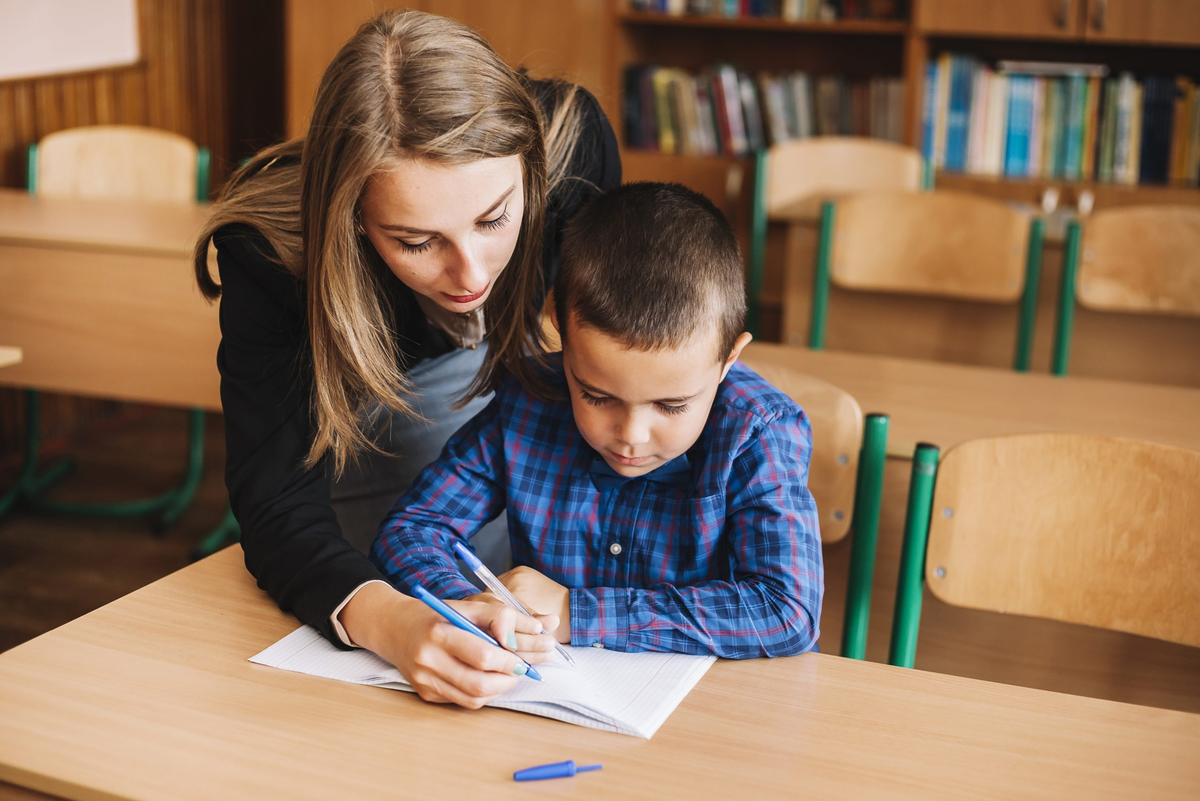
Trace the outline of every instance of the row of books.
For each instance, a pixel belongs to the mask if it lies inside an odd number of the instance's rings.
[[[635,11],[652,12],[681,16],[689,15],[719,16],[728,18],[749,17],[777,18],[787,21],[831,21],[839,19],[864,19],[887,20],[900,18],[901,12],[899,0],[633,0],[632,7]]]
[[[905,86],[902,79],[880,77],[857,81],[835,75],[813,77],[805,73],[761,73],[755,77],[724,63],[695,74],[679,69],[648,65],[629,65],[624,72],[624,114],[626,141],[630,146],[669,154],[707,156],[726,155],[743,156],[768,145],[811,136],[842,135],[867,136],[901,142]]]
[[[1139,81],[1130,73],[1109,77],[1104,66],[1000,62],[995,68],[969,56],[945,54],[927,65],[923,122],[924,155],[939,168],[952,171],[1017,178],[1048,178],[1122,183],[1196,185],[1200,182],[1200,94],[1192,80],[1183,76],[1148,76]]]

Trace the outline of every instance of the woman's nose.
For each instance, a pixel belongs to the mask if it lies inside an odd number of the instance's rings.
[[[448,269],[449,276],[456,285],[455,289],[461,289],[467,294],[483,291],[487,287],[489,279],[489,272],[483,254],[469,245],[455,247],[456,260]]]

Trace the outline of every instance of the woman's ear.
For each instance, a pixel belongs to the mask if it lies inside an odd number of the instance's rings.
[[[739,358],[742,351],[752,340],[752,335],[748,332],[743,332],[737,339],[723,367],[721,379],[724,380],[728,372]]]

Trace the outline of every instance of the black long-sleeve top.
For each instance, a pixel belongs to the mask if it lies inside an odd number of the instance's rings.
[[[331,502],[331,461],[327,454],[312,470],[302,467],[317,429],[312,407],[312,356],[308,345],[303,283],[266,255],[273,252],[264,237],[246,225],[229,225],[214,234],[222,291],[220,311],[221,341],[218,356],[227,445],[226,482],[234,514],[239,521],[247,568],[279,605],[341,646],[330,620],[332,613],[359,584],[382,577],[376,568],[343,538]],[[548,201],[544,245],[545,286],[552,286],[564,227],[586,199],[621,182],[620,158],[613,129],[593,96],[581,89],[582,132],[567,174],[583,181],[566,179]],[[453,347],[419,310],[413,292],[398,280],[389,283],[398,344],[407,365],[449,352]],[[547,85],[534,83],[540,97],[549,93]]]

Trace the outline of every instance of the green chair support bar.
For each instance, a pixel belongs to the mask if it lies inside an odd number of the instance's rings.
[[[831,263],[836,210],[833,201],[826,201],[822,205],[814,274],[814,284],[810,318],[809,347],[814,350],[823,350],[824,344],[830,283]]]
[[[889,664],[912,668],[915,662],[924,584],[925,555],[929,532],[938,465],[939,451],[936,446],[920,442],[915,449],[907,506],[896,601],[889,653]]]
[[[38,143],[28,145],[26,154],[27,180],[27,190],[29,194],[36,194],[38,181]]]
[[[932,161],[923,158],[922,163],[920,187],[923,191],[930,191],[934,189],[935,181],[935,168]]]
[[[240,526],[233,513],[231,506],[227,506],[226,511],[221,521],[192,551],[190,557],[192,561],[197,561],[210,555],[228,545],[240,541]]]
[[[881,414],[867,414],[864,423],[864,434],[859,459],[852,523],[852,536],[845,619],[842,638],[841,655],[848,658],[865,659],[872,583],[874,574],[889,423],[888,415]]]
[[[1044,237],[1044,221],[1038,217],[1031,220],[1028,242],[1024,286],[1019,315],[1018,332],[1013,365],[1015,371],[1028,372],[1030,368],[1042,263],[1042,256]]]
[[[2,517],[19,501],[35,495],[60,480],[72,471],[75,465],[68,459],[63,459],[56,462],[40,476],[36,475],[37,471],[40,446],[40,400],[38,390],[28,389],[24,391],[25,402],[26,434],[24,460],[16,482],[0,499],[0,517]]]
[[[1082,232],[1082,227],[1078,220],[1073,220],[1067,226],[1056,323],[1052,360],[1052,373],[1057,376],[1064,376],[1068,372],[1071,343]]]
[[[764,281],[767,229],[766,190],[768,153],[767,149],[758,149],[754,157],[754,185],[752,207],[749,271],[747,286],[747,329],[755,339],[760,338],[761,314],[761,294]]]
[[[209,198],[209,193],[211,158],[211,153],[208,147],[199,147],[197,154],[197,170],[196,193],[196,201],[200,203],[208,202]]]

